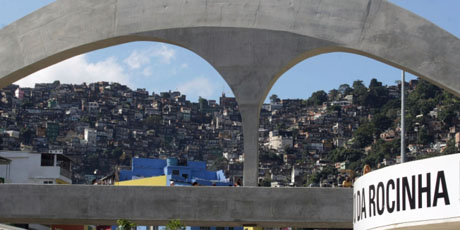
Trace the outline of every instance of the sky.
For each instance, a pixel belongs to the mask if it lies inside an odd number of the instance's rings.
[[[119,82],[127,85],[133,89],[144,88],[151,92],[157,93],[170,90],[177,90],[186,95],[189,100],[196,101],[199,96],[209,99],[218,99],[222,94],[233,95],[230,88],[215,69],[203,59],[192,52],[180,47],[163,43],[151,42],[133,42],[91,52],[71,58],[30,75],[15,83],[23,87],[33,87],[35,83],[52,82],[59,79],[61,83],[81,84],[83,82],[91,83],[97,81]],[[310,58],[298,64],[281,76],[268,95],[276,94],[281,98],[307,98],[314,92],[320,90],[328,91],[346,83],[350,85],[356,80],[363,80],[366,86],[373,77],[387,85],[391,85],[401,78],[401,71],[385,64],[359,55],[344,53],[331,53]],[[389,0],[397,5],[425,18],[460,38],[460,0]],[[0,0],[0,29],[5,26],[34,11],[54,1],[48,0]],[[406,79],[416,79],[413,75],[407,74]]]

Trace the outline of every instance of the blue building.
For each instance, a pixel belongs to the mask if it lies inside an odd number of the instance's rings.
[[[208,171],[206,168],[206,163],[202,161],[195,161],[179,160],[176,158],[169,158],[166,160],[142,158],[134,158],[132,161],[132,165],[130,170],[121,170],[119,173],[119,185],[123,185],[122,183],[139,180],[139,183],[133,183],[130,185],[165,186],[170,186],[173,181],[175,186],[191,186],[195,183],[204,186],[233,186],[225,176],[223,170],[215,171]],[[243,227],[189,227],[185,230],[243,230]],[[137,230],[145,230],[149,227],[143,226],[137,226]],[[166,226],[159,226],[155,229],[164,230]]]
[[[195,161],[179,160],[176,158],[169,158],[166,160],[142,158],[134,158],[132,161],[132,166],[130,170],[121,170],[119,173],[119,181],[126,181],[144,178],[166,176],[166,181],[165,185],[168,186],[172,184],[182,186],[190,186],[195,183],[205,186],[230,186],[232,185],[225,176],[223,170],[215,171],[208,171],[206,168],[206,163],[202,161]]]

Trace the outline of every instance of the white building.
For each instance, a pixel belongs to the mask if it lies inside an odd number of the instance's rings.
[[[71,184],[71,160],[66,156],[62,154],[39,153],[22,151],[0,151],[0,156],[2,159],[6,159],[3,164],[0,164],[0,178],[4,178],[6,183],[17,183],[40,184]]]
[[[96,146],[97,138],[97,130],[89,128],[85,128],[84,131],[84,139],[86,143],[90,146]]]
[[[335,101],[331,102],[331,106],[336,106],[334,105],[342,106],[346,106],[351,104],[351,101],[347,100],[342,100],[340,101]]]
[[[239,154],[238,161],[239,162],[244,162],[244,154],[240,155]]]
[[[20,134],[20,132],[18,131],[12,130],[8,130],[4,132],[11,137],[15,138],[19,138]]]
[[[19,99],[20,100],[22,100],[24,97],[24,91],[22,89],[18,88],[15,90],[15,97]]]
[[[301,175],[301,170],[300,170],[294,166],[292,167],[291,176],[291,185],[294,186]]]
[[[235,152],[223,152],[223,157],[227,159],[228,160],[235,159],[239,157],[237,153]]]
[[[283,150],[287,147],[292,147],[293,145],[293,140],[292,136],[287,136],[277,135],[277,133],[272,131],[270,131],[269,136],[269,142],[268,144],[270,149],[272,149],[278,151],[285,151]]]

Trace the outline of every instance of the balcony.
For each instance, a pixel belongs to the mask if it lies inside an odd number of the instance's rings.
[[[72,178],[72,172],[69,170],[62,167],[60,167],[60,175],[67,178],[71,180]]]

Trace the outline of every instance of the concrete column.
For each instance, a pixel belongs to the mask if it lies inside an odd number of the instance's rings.
[[[243,104],[239,105],[239,109],[242,119],[244,142],[244,160],[243,183],[244,186],[250,186],[254,187],[258,186],[258,169],[259,165],[258,144],[258,134],[260,111],[260,106],[257,104]]]

